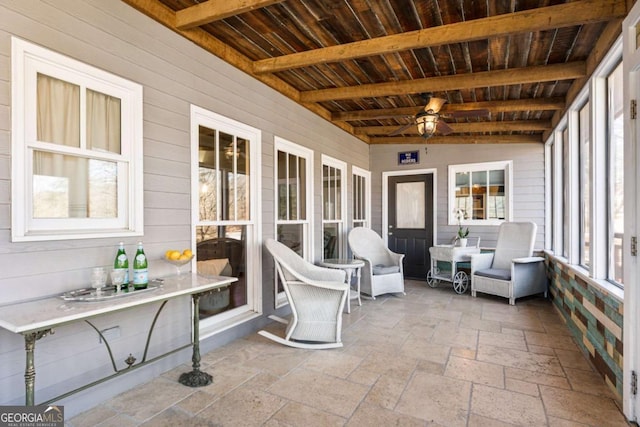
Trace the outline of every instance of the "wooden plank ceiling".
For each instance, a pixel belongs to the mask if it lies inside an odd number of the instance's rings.
[[[393,131],[411,122],[424,105],[423,92],[448,100],[440,112],[453,132],[447,135],[436,134],[425,143],[492,143],[543,142],[620,32],[622,20],[633,3],[628,0],[216,0],[123,0],[123,1],[364,141],[371,144],[424,143],[415,126],[409,126],[401,135],[389,136]],[[485,114],[454,118],[448,115],[458,110],[486,110]]]

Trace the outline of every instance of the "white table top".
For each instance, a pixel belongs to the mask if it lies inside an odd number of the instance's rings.
[[[364,267],[365,264],[364,261],[355,259],[345,259],[332,258],[326,259],[321,261],[320,264],[326,267],[340,269],[346,269],[346,268],[350,269]]]
[[[179,276],[171,276],[162,278],[163,282],[157,289],[137,294],[133,293],[124,297],[100,302],[66,301],[57,296],[0,307],[0,327],[15,333],[22,333],[33,332],[47,329],[64,324],[100,315],[185,295],[195,294],[226,286],[238,280],[234,277],[213,276],[207,277],[198,275],[194,273],[186,273]],[[156,286],[160,284],[156,282],[149,282]]]
[[[443,261],[469,261],[472,254],[477,254],[481,253],[481,249],[477,247],[464,247],[449,245],[435,245],[430,248],[430,254],[432,258]]]

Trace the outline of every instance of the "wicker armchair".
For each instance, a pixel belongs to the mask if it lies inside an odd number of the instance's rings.
[[[475,298],[477,292],[501,296],[509,299],[509,305],[515,305],[515,300],[520,297],[542,293],[547,297],[547,281],[544,262],[544,258],[532,256],[537,226],[532,222],[505,222],[500,225],[495,252],[471,255],[471,295]]]
[[[276,270],[285,291],[292,313],[290,321],[276,316],[268,316],[273,320],[287,325],[284,339],[267,331],[261,330],[259,334],[276,342],[293,347],[311,349],[321,349],[342,347],[341,337],[342,313],[349,290],[346,280],[346,275],[345,271],[320,267],[314,265],[305,260],[286,246],[272,239],[267,239],[265,246],[275,260]]]
[[[374,300],[377,295],[389,293],[400,293],[404,294],[403,262],[404,254],[398,254],[393,252],[386,247],[381,237],[374,231],[368,228],[358,227],[351,230],[348,237],[349,245],[356,259],[364,260],[365,265],[362,269],[361,284],[361,292],[370,295]]]

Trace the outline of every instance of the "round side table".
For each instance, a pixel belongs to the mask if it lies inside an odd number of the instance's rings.
[[[364,261],[353,259],[345,259],[331,258],[320,261],[320,265],[325,267],[344,270],[347,274],[347,283],[349,286],[349,296],[347,299],[347,313],[350,313],[350,299],[358,299],[358,305],[361,306],[360,289],[361,268],[365,265]],[[351,288],[351,279],[354,272],[356,276],[356,289]]]

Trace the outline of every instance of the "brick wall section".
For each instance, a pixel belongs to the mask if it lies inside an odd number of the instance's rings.
[[[592,285],[577,275],[570,267],[545,254],[549,283],[550,295],[555,306],[563,316],[576,341],[609,386],[620,400],[622,397],[623,371],[623,303],[607,293],[604,289]]]

